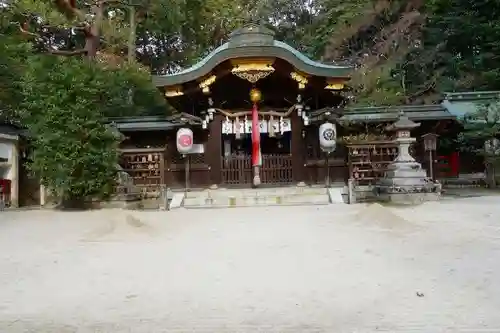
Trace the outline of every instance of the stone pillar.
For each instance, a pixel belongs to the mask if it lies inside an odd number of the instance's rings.
[[[291,146],[293,178],[295,183],[303,183],[306,179],[305,154],[304,143],[304,139],[302,136],[302,132],[304,128],[303,119],[299,117],[295,109],[291,115]]]
[[[46,189],[44,185],[40,184],[40,203],[39,203],[41,207],[44,207],[46,204]]]
[[[205,151],[206,161],[210,168],[210,179],[213,188],[221,184],[222,180],[222,174],[221,176],[222,168],[222,127],[223,115],[216,113],[213,120],[209,124],[209,133]]]

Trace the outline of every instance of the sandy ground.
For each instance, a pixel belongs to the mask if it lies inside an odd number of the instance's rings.
[[[334,205],[318,207],[287,207],[159,212],[131,212],[116,210],[85,212],[65,212],[37,211],[0,213],[0,332],[135,332],[267,332],[500,332],[500,196],[449,200],[411,208],[387,208],[377,205]]]

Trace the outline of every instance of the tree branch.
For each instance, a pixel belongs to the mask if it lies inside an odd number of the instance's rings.
[[[25,35],[36,38],[42,41],[44,47],[49,54],[56,55],[71,56],[82,55],[87,53],[87,49],[80,49],[71,51],[63,50],[58,50],[49,45],[45,44],[42,36],[36,33],[28,31],[25,27],[21,26],[19,28],[21,32]]]
[[[75,50],[72,51],[58,50],[52,48],[47,50],[49,54],[54,55],[70,56],[83,55],[87,54],[87,50],[83,49]]]
[[[37,38],[41,38],[41,36],[39,34],[28,31],[27,28],[28,24],[26,23],[25,23],[19,26],[19,28],[21,33],[25,35]]]

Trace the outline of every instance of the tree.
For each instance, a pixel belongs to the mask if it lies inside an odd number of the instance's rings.
[[[30,133],[31,155],[28,167],[46,186],[58,194],[65,204],[79,203],[89,198],[102,198],[108,196],[113,189],[116,174],[118,139],[105,124],[108,117],[146,114],[157,107],[165,111],[165,102],[152,84],[148,69],[125,57],[129,30],[118,28],[124,20],[116,15],[108,17],[115,22],[105,22],[104,13],[109,13],[110,8],[103,6],[114,1],[99,1],[90,5],[93,16],[84,15],[74,1],[38,1],[21,0],[12,2],[5,10],[10,16],[5,42],[0,46],[1,64],[9,71],[0,73],[0,83],[6,87],[7,94],[1,100],[8,110],[7,115],[11,121],[19,121]],[[12,23],[17,19],[22,24],[13,29]],[[16,46],[15,41],[21,41],[23,36],[25,41]],[[130,95],[130,87],[134,87],[134,94]]]
[[[13,19],[12,13],[0,6],[0,117],[5,121],[8,116],[8,110],[15,109],[17,104],[20,99],[20,80],[27,57],[30,55],[30,45],[25,42],[18,36],[13,35],[12,32],[16,30],[12,27],[10,23]]]
[[[108,108],[107,102],[116,98],[115,92],[109,90],[109,73],[97,64],[84,63],[75,58],[46,57],[40,56],[38,60],[31,62],[23,78],[23,99],[22,106],[17,115],[21,121],[27,128],[32,138],[31,146],[33,151],[28,168],[49,188],[61,197],[65,206],[81,203],[87,198],[103,198],[111,194],[114,186],[118,156],[117,148],[119,141],[115,134],[106,124],[104,114],[100,109],[101,105]]]
[[[496,56],[500,50],[500,2],[492,0],[471,1],[459,0],[455,1],[443,0],[426,1],[422,9],[425,19],[417,45],[405,60],[408,64],[407,83],[414,94],[422,96],[422,101],[426,102],[433,101],[424,97],[434,95],[434,100],[441,98],[438,92],[447,91],[487,90],[500,89],[500,62]]]

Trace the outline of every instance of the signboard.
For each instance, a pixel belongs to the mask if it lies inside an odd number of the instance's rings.
[[[336,126],[333,124],[328,122],[323,124],[319,127],[319,138],[320,148],[325,152],[332,152],[335,150],[336,146],[336,136],[337,138],[336,130]]]
[[[191,151],[193,144],[193,133],[191,129],[187,128],[182,128],[177,131],[176,139],[176,143],[178,152],[182,154],[186,154],[190,151]]]
[[[204,152],[204,145],[202,144],[193,144],[191,150],[186,154],[203,154]]]

